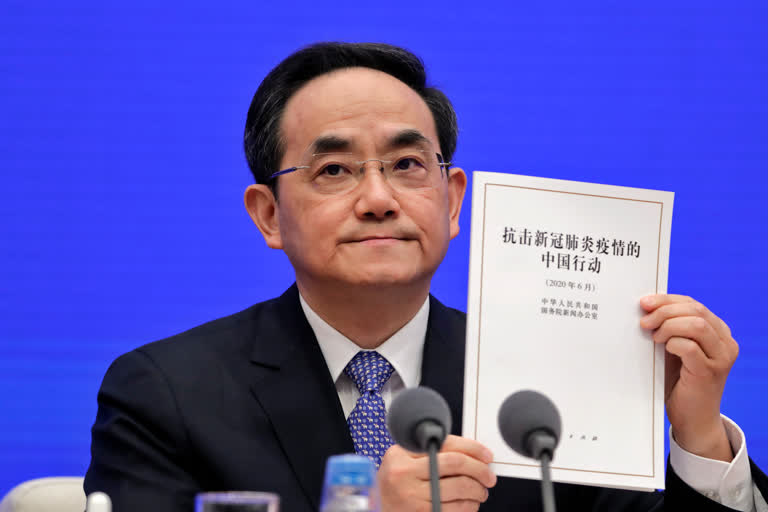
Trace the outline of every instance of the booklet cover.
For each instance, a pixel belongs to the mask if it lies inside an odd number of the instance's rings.
[[[479,440],[494,452],[493,470],[500,476],[540,479],[539,462],[517,455],[504,442],[498,430],[497,415],[504,398],[517,391],[530,388],[545,394],[557,405],[562,419],[563,432],[552,462],[553,481],[647,490],[664,489],[664,346],[653,344],[650,332],[640,329],[640,297],[652,293],[666,293],[673,196],[668,192],[478,171],[473,176],[472,218],[464,399],[463,436]]]

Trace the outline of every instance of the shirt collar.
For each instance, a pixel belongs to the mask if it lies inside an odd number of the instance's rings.
[[[375,350],[388,360],[402,380],[406,388],[418,386],[421,376],[421,367],[423,356],[423,350],[429,315],[429,296],[416,314],[411,320]],[[306,317],[316,337],[334,382],[336,382],[349,362],[361,348],[331,326],[315,313],[300,294],[300,303]]]

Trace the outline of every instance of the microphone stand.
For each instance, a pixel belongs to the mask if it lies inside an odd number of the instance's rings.
[[[557,442],[556,438],[548,432],[544,430],[538,430],[529,434],[526,442],[526,446],[533,458],[540,461],[542,478],[541,485],[543,508],[543,512],[556,512],[553,484],[551,478],[550,465]]]
[[[441,512],[441,501],[439,483],[439,473],[437,461],[437,455],[440,445],[437,439],[429,439],[427,449],[429,461],[430,485],[431,492],[432,512]]]
[[[429,460],[430,486],[431,492],[432,512],[441,512],[441,503],[439,483],[439,474],[437,458],[437,454],[441,446],[446,434],[443,427],[430,421],[424,421],[417,426],[415,430],[414,440],[416,441],[416,446],[425,447]]]
[[[550,465],[551,457],[549,452],[543,452],[541,456],[541,472],[542,476],[541,485],[543,508],[543,512],[556,512],[554,497],[554,493],[550,470]]]

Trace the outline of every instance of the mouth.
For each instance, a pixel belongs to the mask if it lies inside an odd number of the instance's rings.
[[[403,239],[394,237],[378,236],[368,237],[362,239],[357,242],[364,245],[376,246],[389,245],[404,241]]]
[[[378,246],[389,245],[412,240],[411,238],[397,236],[381,235],[373,235],[371,236],[367,236],[346,240],[345,243],[351,243],[360,244],[366,246]]]

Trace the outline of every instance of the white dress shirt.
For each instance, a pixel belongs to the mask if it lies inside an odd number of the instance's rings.
[[[395,394],[405,388],[418,386],[421,380],[421,371],[423,355],[423,349],[429,314],[429,301],[428,297],[415,316],[404,326],[376,349],[379,354],[386,358],[394,368],[394,372],[382,388],[381,394],[388,409]],[[361,348],[332,327],[315,313],[300,295],[301,306],[308,321],[314,332],[336,387],[345,417],[352,412],[360,395],[356,384],[342,371]]]
[[[724,424],[735,458],[729,463],[700,457],[684,450],[676,443],[670,428],[670,463],[679,477],[691,487],[711,499],[724,505],[743,512],[768,512],[765,501],[757,489],[753,488],[744,434],[734,422],[723,415]],[[382,388],[381,394],[388,409],[396,393],[407,387],[416,387],[420,384],[424,345],[429,314],[429,298],[411,320],[376,349],[394,367],[394,372]],[[355,384],[343,371],[351,359],[362,349],[331,326],[312,310],[300,294],[301,307],[318,341],[337,391],[346,418],[351,413],[360,394]]]

